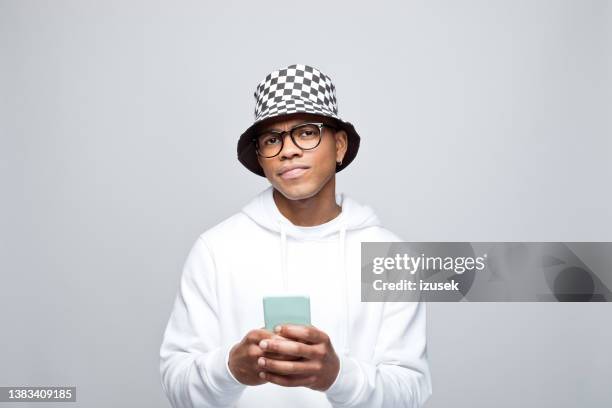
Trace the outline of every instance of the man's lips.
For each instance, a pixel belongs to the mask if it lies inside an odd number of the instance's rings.
[[[308,170],[308,166],[293,166],[281,172],[280,172],[279,176],[284,179],[293,179],[299,177],[303,174]]]

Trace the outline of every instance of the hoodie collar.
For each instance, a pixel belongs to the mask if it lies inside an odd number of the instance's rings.
[[[273,187],[269,186],[243,207],[242,212],[263,228],[276,232],[281,232],[281,224],[286,235],[299,240],[320,239],[330,237],[337,234],[342,229],[351,230],[380,225],[380,221],[374,212],[369,206],[361,205],[343,193],[336,193],[336,203],[342,207],[341,213],[333,219],[323,224],[312,226],[296,226],[280,212],[273,198]]]

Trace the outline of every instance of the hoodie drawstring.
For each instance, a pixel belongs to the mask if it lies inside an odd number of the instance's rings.
[[[287,256],[286,252],[287,242],[286,232],[284,228],[283,224],[279,219],[278,223],[279,223],[281,239],[280,243],[281,247],[281,269],[283,284],[283,289],[286,293],[288,290],[288,281],[287,260]]]
[[[341,272],[344,278],[344,304],[345,312],[344,321],[345,319],[343,346],[342,353],[347,356],[349,352],[349,344],[348,346],[350,329],[349,300],[349,285],[348,268],[346,267],[345,250],[346,228],[343,224],[339,231],[339,251],[340,263],[342,270]]]

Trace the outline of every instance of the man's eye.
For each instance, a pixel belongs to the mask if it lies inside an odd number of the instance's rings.
[[[271,136],[267,138],[263,141],[264,146],[265,145],[274,144],[278,142],[278,138],[275,136]]]
[[[311,129],[306,129],[308,130],[304,130],[300,131],[299,136],[300,139],[312,139],[317,136],[317,132]]]

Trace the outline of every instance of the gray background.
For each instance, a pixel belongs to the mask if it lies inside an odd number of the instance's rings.
[[[0,178],[2,190],[0,229],[0,385],[77,385],[77,402],[70,407],[168,407],[159,382],[158,351],[187,254],[197,235],[237,211],[268,182],[246,171],[234,157],[237,137],[252,121],[254,87],[270,71],[294,62],[315,65],[335,80],[341,116],[354,122],[364,141],[357,160],[338,176],[338,189],[375,208],[386,226],[408,241],[612,241],[611,164],[612,9],[608,1],[435,1],[386,3],[334,2],[260,2],[28,1],[0,1]],[[602,407],[612,403],[609,387],[612,370],[611,304],[498,303],[428,304],[429,348],[435,391],[427,407]]]

